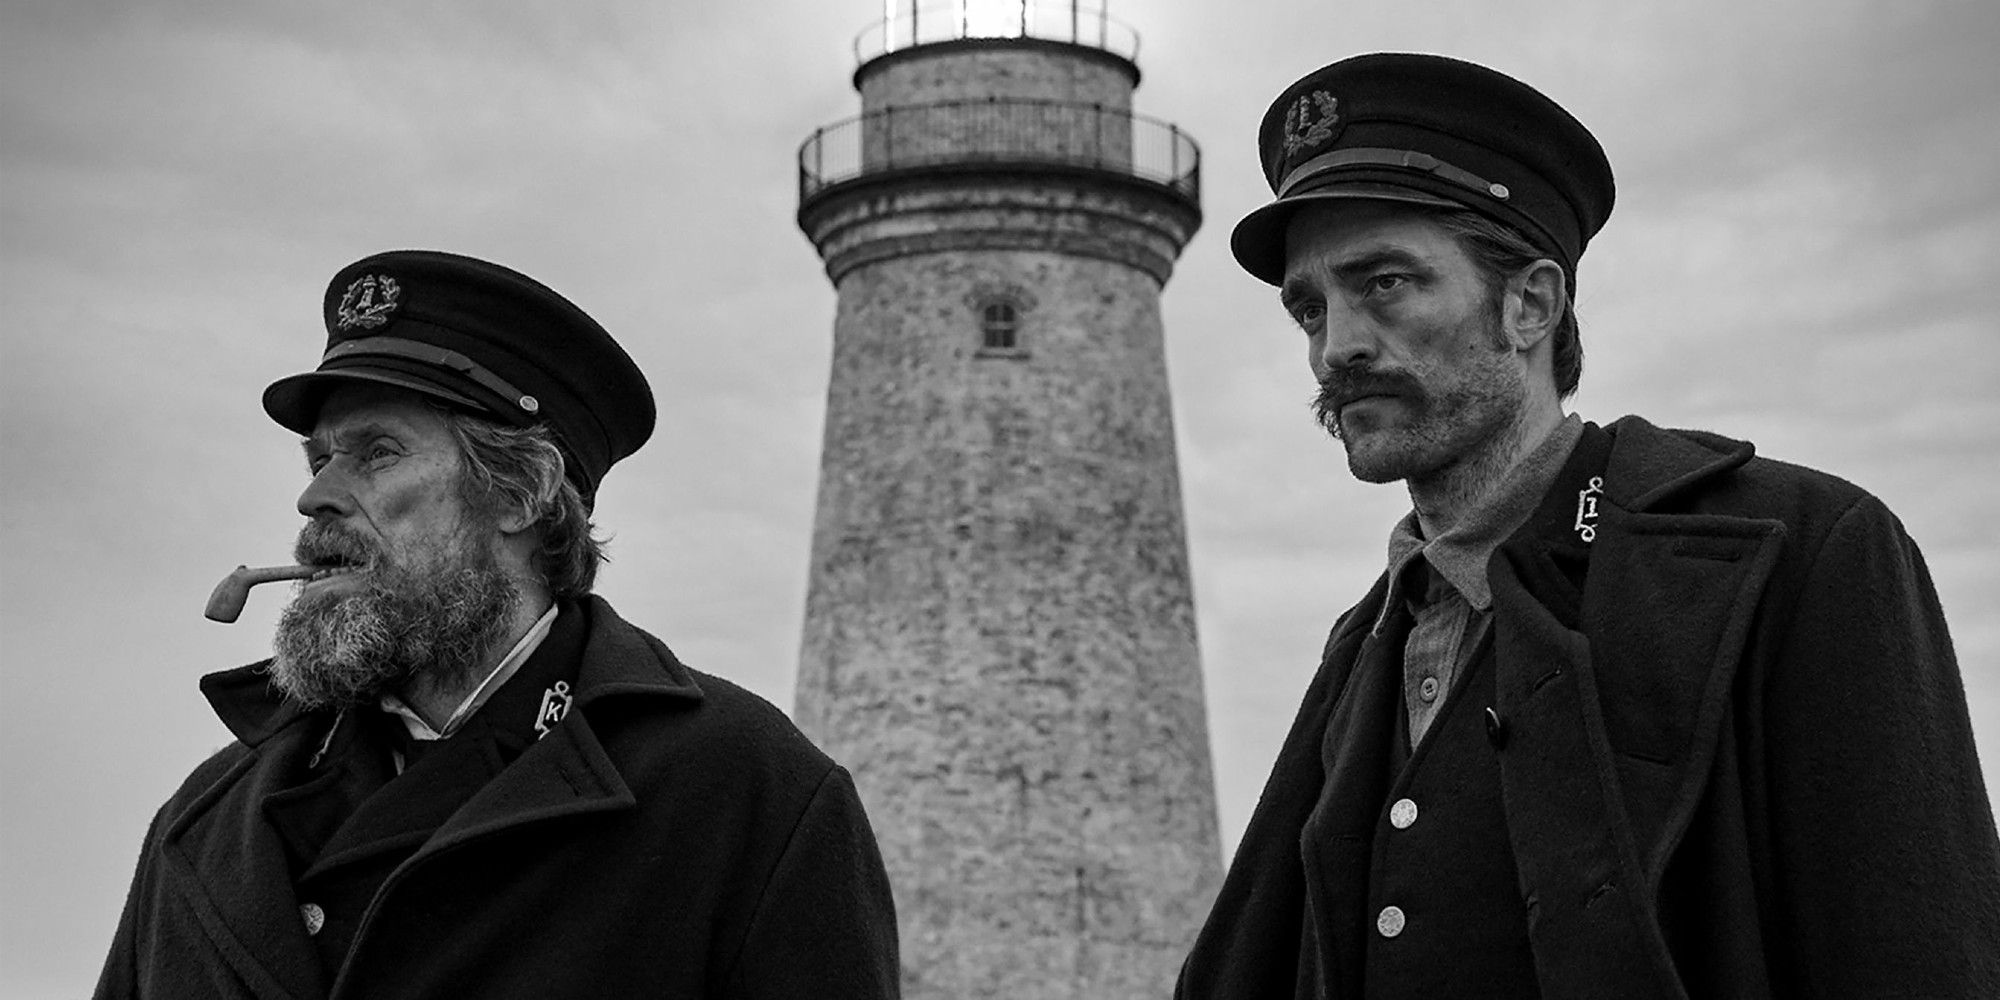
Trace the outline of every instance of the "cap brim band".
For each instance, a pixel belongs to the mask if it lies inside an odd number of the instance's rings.
[[[278,424],[300,435],[311,435],[318,419],[318,412],[326,394],[339,385],[360,382],[388,385],[408,390],[479,413],[490,413],[491,408],[459,392],[401,371],[357,365],[299,374],[280,379],[266,388],[262,400],[265,411]]]
[[[442,369],[473,383],[532,416],[540,407],[537,400],[463,354],[434,344],[395,337],[368,337],[340,342],[327,351],[322,360],[321,371],[350,366],[366,358],[388,359],[392,367],[414,362],[424,367]]]
[[[1374,182],[1333,183],[1280,199],[1255,210],[1241,220],[1231,232],[1230,246],[1235,259],[1250,274],[1273,286],[1281,285],[1284,277],[1286,231],[1292,215],[1301,207],[1312,202],[1340,200],[1368,200],[1393,202],[1449,209],[1469,209],[1468,204],[1422,191]]]

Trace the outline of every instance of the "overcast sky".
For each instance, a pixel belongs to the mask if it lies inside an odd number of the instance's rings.
[[[377,249],[428,246],[514,265],[569,295],[621,339],[652,379],[662,415],[654,442],[608,477],[599,520],[617,536],[600,592],[692,662],[791,705],[834,303],[818,259],[794,225],[797,144],[816,127],[856,114],[851,39],[882,12],[877,0],[382,2],[4,0],[0,41],[0,802],[0,997],[80,996],[95,979],[149,815],[192,766],[227,740],[194,687],[200,674],[264,657],[282,590],[262,589],[234,627],[200,618],[207,591],[231,566],[285,561],[304,479],[294,438],[260,413],[262,386],[317,362],[320,294],[336,268]],[[1601,422],[1629,412],[1751,439],[1762,453],[1829,469],[1885,497],[1925,549],[1955,635],[1988,776],[2000,766],[2000,101],[2000,4],[1903,0],[1794,2],[1113,0],[1112,13],[1141,33],[1139,111],[1177,123],[1202,142],[1206,223],[1163,295],[1224,840],[1238,837],[1332,620],[1378,573],[1387,529],[1407,503],[1399,488],[1358,485],[1309,418],[1303,348],[1269,291],[1229,261],[1227,228],[1268,196],[1255,168],[1254,126],[1277,91],[1316,66],[1362,50],[1403,49],[1456,54],[1514,73],[1564,103],[1599,135],[1619,176],[1619,206],[1583,261],[1579,285],[1588,361],[1576,410]]]

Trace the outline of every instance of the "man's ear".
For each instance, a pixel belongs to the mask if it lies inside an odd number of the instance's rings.
[[[1552,260],[1544,258],[1517,271],[1507,282],[1502,315],[1502,329],[1509,343],[1516,351],[1525,352],[1551,338],[1568,308],[1567,280],[1562,268]]]
[[[539,520],[532,512],[521,508],[509,506],[509,508],[496,512],[494,524],[503,535],[511,536],[516,535],[535,526]]]

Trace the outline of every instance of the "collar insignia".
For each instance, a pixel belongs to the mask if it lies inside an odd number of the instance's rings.
[[[559,723],[567,715],[573,701],[568,681],[559,681],[550,688],[545,690],[534,726],[538,734],[537,739],[546,737],[555,725]]]
[[[393,279],[383,275],[368,274],[356,280],[347,288],[337,309],[337,329],[344,331],[357,327],[371,329],[385,325],[389,320],[389,314],[398,306],[401,286]]]
[[[1292,156],[1330,140],[1336,135],[1342,123],[1338,111],[1338,100],[1328,92],[1321,90],[1299,97],[1287,113],[1284,121],[1283,142],[1287,156]]]
[[[1586,488],[1578,492],[1577,508],[1574,528],[1583,542],[1588,543],[1594,541],[1597,529],[1596,521],[1599,515],[1598,500],[1603,493],[1603,477],[1597,476],[1590,479]]]

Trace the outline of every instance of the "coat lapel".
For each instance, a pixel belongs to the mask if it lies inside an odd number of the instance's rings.
[[[1641,835],[1635,845],[1650,888],[1655,888],[1704,791],[1737,671],[1748,644],[1751,625],[1784,544],[1785,526],[1778,520],[1674,513],[1682,493],[1707,486],[1750,460],[1755,449],[1746,442],[1695,432],[1664,432],[1636,416],[1615,423],[1617,442],[1605,474],[1608,512],[1582,607],[1583,627],[1592,638],[1599,703],[1610,732],[1633,826]]]
[[[325,996],[327,987],[292,890],[291,872],[283,843],[263,818],[259,802],[244,799],[263,796],[262,789],[282,787],[294,764],[317,748],[312,717],[291,713],[277,723],[275,733],[257,732],[260,742],[162,833],[163,885],[193,913],[202,934],[255,997],[295,1000]]]
[[[703,700],[700,688],[675,656],[645,633],[626,625],[602,600],[593,596],[577,606],[588,632],[577,673],[574,707],[498,776],[475,793],[418,854],[419,859],[477,836],[518,825],[563,817],[634,808],[637,799],[600,742],[591,720],[594,705],[602,699],[625,696],[669,697],[694,703]]]
[[[361,862],[423,843],[504,767],[497,746],[482,733],[470,733],[440,744],[407,770],[368,795],[327,840],[302,880],[309,880],[342,866]]]
[[[1632,506],[1663,505],[1683,489],[1746,461],[1749,451],[1701,447],[1640,424],[1620,422],[1593,528],[1578,629],[1570,628],[1529,585],[1543,540],[1518,538],[1502,549],[1491,566],[1498,665],[1495,708],[1503,724],[1500,759],[1503,794],[1541,981],[1549,997],[1680,997],[1680,985],[1653,909],[1660,877],[1703,791],[1748,627],[1777,556],[1781,526],[1769,521],[1637,511]]]
[[[563,817],[634,808],[636,797],[599,741],[589,719],[593,703],[614,695],[653,695],[700,701],[700,689],[670,652],[648,646],[643,633],[624,625],[603,601],[592,597],[587,604],[566,605],[544,649],[557,666],[574,663],[576,702],[544,735],[534,729],[545,692],[560,677],[568,690],[569,671],[540,670],[532,660],[515,679],[527,685],[516,691],[503,689],[472,723],[486,731],[458,752],[461,758],[474,753],[480,758],[437,762],[450,767],[425,769],[443,773],[450,786],[436,789],[429,797],[447,808],[432,807],[425,818],[430,834],[407,864],[414,865],[468,840]],[[503,742],[520,751],[517,759],[504,761],[498,746]]]
[[[572,718],[478,791],[441,827],[412,860],[416,862],[468,840],[528,824],[593,813],[626,810],[636,806],[636,797],[610,760],[585,719]]]
[[[1385,582],[1379,579],[1372,593],[1335,623],[1323,651],[1320,666],[1305,694],[1212,908],[1182,969],[1176,995],[1187,997],[1284,996],[1328,996],[1327,963],[1315,908],[1325,902],[1318,889],[1309,890],[1303,859],[1311,847],[1302,833],[1325,784],[1323,741],[1332,715],[1347,696],[1352,667],[1386,592]]]
[[[325,997],[330,990],[298,909],[285,845],[264,816],[261,799],[272,790],[284,788],[318,746],[329,720],[297,711],[268,691],[264,675],[254,666],[209,676],[201,684],[217,713],[247,748],[246,755],[161,832],[161,853],[166,889],[185,904],[216,951],[256,997],[285,1000]],[[690,674],[663,645],[627,625],[595,597],[575,606],[586,632],[572,713],[475,791],[456,793],[460,806],[445,816],[424,817],[436,830],[403,868],[413,866],[451,845],[518,826],[565,816],[632,808],[636,798],[604,749],[588,719],[591,703],[616,696],[663,696],[699,702],[703,695]]]
[[[1348,661],[1355,664],[1324,728],[1321,750],[1325,775],[1314,811],[1306,822],[1301,840],[1309,918],[1317,928],[1318,962],[1316,996],[1351,996],[1360,985],[1368,918],[1369,869],[1374,833],[1392,776],[1392,754],[1401,702],[1401,655],[1409,623],[1409,614],[1398,607],[1380,633],[1367,634],[1358,651],[1348,650]]]
[[[1601,536],[1603,579],[1594,578],[1585,595],[1582,620],[1591,640],[1595,699],[1610,741],[1598,751],[1611,753],[1649,889],[1656,888],[1673,847],[1678,843],[1704,789],[1737,670],[1746,649],[1751,624],[1781,548],[1783,526],[1775,521],[1703,516],[1639,514],[1610,521]]]

